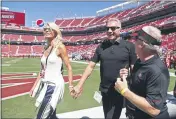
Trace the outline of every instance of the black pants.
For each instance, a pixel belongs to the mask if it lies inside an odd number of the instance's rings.
[[[116,91],[114,90],[116,89],[113,89],[111,90],[106,93],[102,92],[102,100],[104,113],[105,119],[119,119],[120,117],[123,106],[123,96],[122,96]]]
[[[173,92],[174,97],[176,98],[176,82],[175,80],[175,84]],[[175,74],[176,76],[176,71]]]
[[[131,114],[127,115],[127,119],[176,119],[174,117],[170,118],[172,117],[169,117],[169,114],[167,110],[165,111],[160,113],[158,116],[154,117],[149,117],[139,116],[135,115],[137,116],[133,116],[133,114]]]

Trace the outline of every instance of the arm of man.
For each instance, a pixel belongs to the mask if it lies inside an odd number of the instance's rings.
[[[137,107],[140,109],[153,117],[158,115],[162,106],[165,102],[165,95],[167,95],[167,93],[168,85],[167,87],[168,81],[165,76],[163,76],[160,72],[156,71],[155,71],[151,69],[149,74],[145,77],[147,77],[146,82],[146,97],[142,97],[137,95],[129,90],[128,90],[124,93],[124,97],[128,99],[131,102]]]
[[[80,88],[84,86],[83,85],[88,77],[90,76],[96,64],[95,62],[90,61],[90,62],[86,68],[78,84],[79,89]]]
[[[79,82],[74,88],[77,93],[75,97],[76,99],[80,94],[81,96],[82,89],[84,84],[86,80],[91,74],[96,64],[99,60],[99,50],[100,46],[98,46],[94,54],[94,55],[86,68]]]
[[[99,54],[100,46],[102,45],[99,45],[96,49],[93,57],[92,58],[90,62],[86,68],[78,84],[78,87],[81,88],[82,88],[84,83],[86,80],[91,74],[97,62],[99,62],[100,58],[99,57],[100,52]]]
[[[176,98],[176,82],[175,80],[175,84],[173,92],[174,97]]]
[[[127,99],[137,107],[148,114],[153,117],[158,115],[160,112],[161,111],[157,109],[150,105],[150,103],[143,97],[137,95],[131,91],[129,90],[128,90],[124,93],[124,97]]]

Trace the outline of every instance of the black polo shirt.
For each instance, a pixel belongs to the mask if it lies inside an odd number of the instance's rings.
[[[168,69],[158,56],[155,56],[150,59],[144,62],[137,60],[133,68],[133,70],[131,76],[132,81],[129,87],[131,91],[140,96],[144,97],[150,104],[152,106],[161,111],[161,113],[167,110],[166,100],[167,96],[167,92],[170,78]],[[127,103],[127,112],[131,113],[138,119],[144,119],[151,118],[151,116],[142,111],[136,107],[131,103],[128,100]]]
[[[134,45],[131,43],[122,39],[121,39],[117,42],[113,42],[115,43],[108,41],[110,40],[105,41],[98,46],[92,59],[90,60],[96,63],[100,61],[100,75],[101,79],[100,86],[100,91],[105,92],[107,92],[110,87],[113,87],[114,89],[114,85],[116,81],[117,77],[119,77],[119,73],[120,69],[125,67],[125,65],[134,64],[136,60],[136,57]]]

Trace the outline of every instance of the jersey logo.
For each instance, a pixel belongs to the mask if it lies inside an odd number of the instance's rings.
[[[141,80],[142,77],[142,75],[141,71],[138,75],[138,76]]]

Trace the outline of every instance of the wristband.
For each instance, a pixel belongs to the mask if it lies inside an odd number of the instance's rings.
[[[128,89],[129,88],[125,88],[121,90],[120,94],[123,95]]]
[[[72,86],[69,86],[69,88],[73,88],[75,86],[70,85]]]

